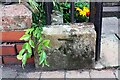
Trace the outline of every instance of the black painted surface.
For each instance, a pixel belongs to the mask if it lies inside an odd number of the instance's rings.
[[[100,54],[101,44],[101,38],[102,24],[102,17],[103,7],[103,3],[101,2],[96,2],[95,4],[96,10],[95,19],[94,26],[95,24],[95,29],[97,33],[96,46],[96,52],[95,59],[97,62],[100,58]]]
[[[103,3],[101,2],[91,2],[90,5],[90,14],[91,12],[89,21],[93,23],[94,23],[96,32],[97,33],[96,44],[96,48],[95,59],[97,62],[100,58],[100,54],[101,44],[101,37],[102,25],[102,21],[103,7]]]
[[[74,23],[74,2],[71,2],[71,23]]]
[[[51,2],[45,2],[45,11],[46,21],[46,25],[51,25],[51,11],[52,13],[51,9],[52,11],[51,7],[51,5],[52,7]]]

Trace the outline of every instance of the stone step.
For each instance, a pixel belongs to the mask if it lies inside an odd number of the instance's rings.
[[[120,4],[117,2],[104,2],[103,5],[105,7],[116,6],[120,6]]]
[[[111,7],[103,7],[103,17],[119,17],[120,13],[120,6],[115,6]]]
[[[120,11],[119,7],[120,9],[120,6],[116,6],[114,7],[103,7],[103,12],[116,12]]]

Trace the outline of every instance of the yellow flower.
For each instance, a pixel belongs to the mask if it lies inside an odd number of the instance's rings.
[[[85,7],[83,7],[83,10],[78,7],[76,7],[76,11],[79,11],[79,15],[86,16],[86,14],[90,12],[89,8]]]
[[[83,10],[78,7],[76,7],[76,11],[80,11],[79,12]]]
[[[83,7],[83,11],[87,13],[88,12],[90,12],[89,8],[85,7]]]
[[[86,12],[84,11],[80,11],[79,14],[83,16],[86,16]]]

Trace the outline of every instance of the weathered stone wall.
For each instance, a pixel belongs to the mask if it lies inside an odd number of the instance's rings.
[[[82,24],[66,25],[52,25],[47,28],[44,28],[43,30],[43,34],[46,36],[44,37],[51,40],[50,46],[52,47],[48,50],[46,50],[47,54],[47,60],[50,66],[49,68],[46,67],[42,69],[45,70],[49,70],[66,69],[79,69],[92,68],[93,66],[94,60],[94,56],[96,40],[96,32],[95,32],[93,24],[89,23],[86,23]],[[39,63],[38,55],[36,53],[35,59],[36,67],[39,68],[40,68]]]

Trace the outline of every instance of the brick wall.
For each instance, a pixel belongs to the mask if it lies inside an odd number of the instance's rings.
[[[19,40],[21,36],[25,33],[24,30],[25,29],[30,27],[32,22],[32,14],[25,6],[21,4],[22,5],[18,4],[15,4],[11,5],[2,5],[2,7],[0,7],[0,9],[2,12],[2,17],[0,14],[0,19],[3,19],[0,22],[0,64],[21,64],[21,61],[18,61],[16,57],[16,56],[19,52],[21,49],[24,42],[25,41],[21,41]],[[28,59],[27,63],[34,63],[34,59],[33,57],[29,59]]]

